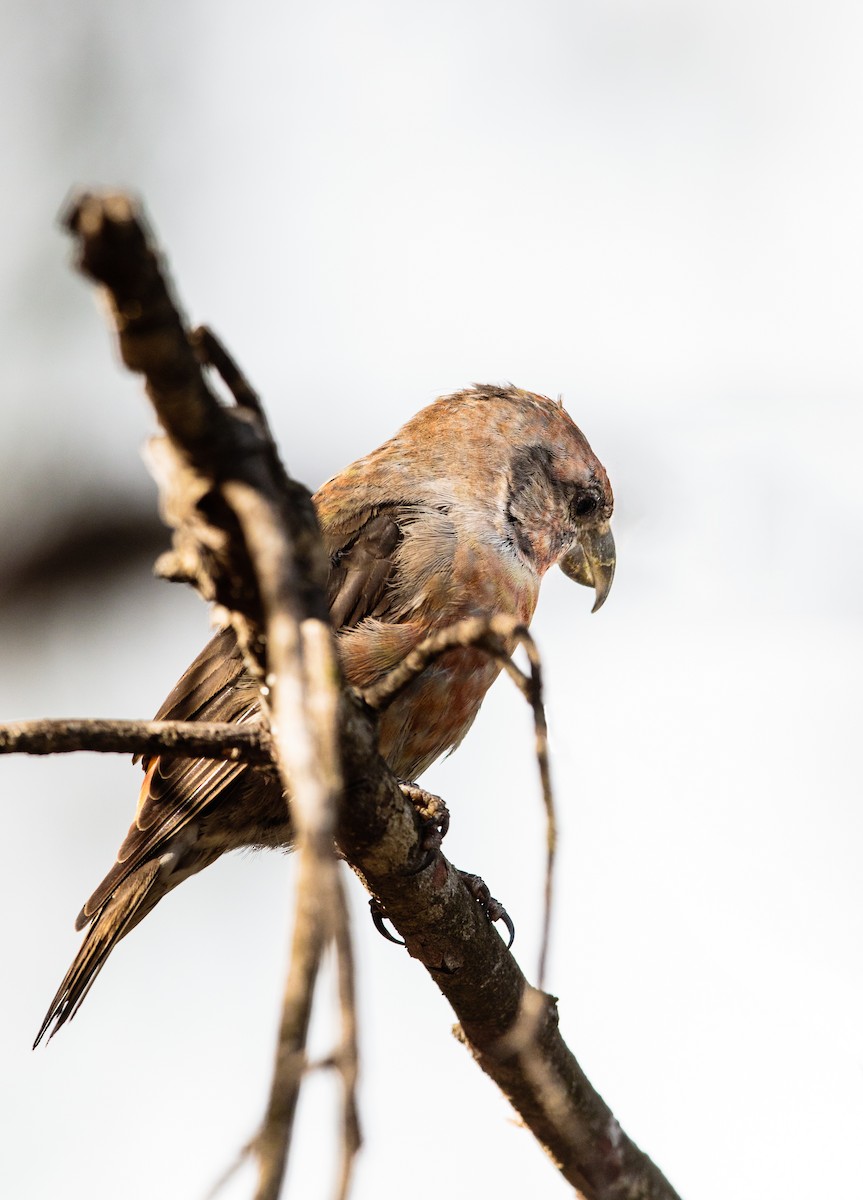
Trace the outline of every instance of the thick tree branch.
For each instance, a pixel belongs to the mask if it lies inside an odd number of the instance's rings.
[[[342,742],[347,790],[340,817],[339,844],[349,862],[359,871],[406,943],[408,952],[424,965],[459,1018],[460,1036],[484,1071],[500,1086],[526,1125],[547,1150],[562,1174],[590,1200],[677,1200],[677,1194],[648,1157],[623,1133],[608,1106],[587,1079],[560,1034],[556,999],[531,988],[514,959],[443,854],[425,871],[413,875],[418,856],[414,817],[391,778],[373,776],[374,740],[361,714],[352,706],[346,714]]]

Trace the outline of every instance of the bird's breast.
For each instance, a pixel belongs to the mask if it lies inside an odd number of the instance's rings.
[[[435,761],[460,743],[474,721],[487,691],[499,673],[499,665],[482,652],[471,648],[457,648],[441,656],[383,712],[379,724],[379,745],[381,753],[397,776],[406,780],[414,780]]]
[[[450,594],[452,619],[479,616],[489,617],[502,613],[514,616],[526,624],[531,621],[537,602],[540,582],[538,576],[526,567],[523,561],[511,551],[503,547],[461,539],[453,560]]]
[[[443,654],[383,712],[380,722],[380,750],[396,774],[402,779],[414,779],[442,755],[458,746],[473,722],[488,689],[499,674],[500,666],[482,650],[466,645]],[[500,551],[497,547],[460,538],[447,575],[429,580],[422,610],[423,637],[467,618],[489,617],[505,612],[528,624],[538,601],[539,580],[516,558]]]

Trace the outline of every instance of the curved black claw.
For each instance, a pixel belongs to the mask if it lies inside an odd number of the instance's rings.
[[[370,909],[374,925],[378,932],[387,940],[397,945],[405,947],[406,943],[402,940],[390,932],[385,925],[386,915],[380,903],[373,897],[369,902]]]
[[[401,792],[413,805],[422,822],[423,831],[420,849],[423,853],[419,865],[409,873],[418,874],[430,866],[439,850],[449,828],[450,818],[449,811],[443,799],[410,782],[399,782]]]
[[[507,944],[508,950],[512,947],[515,935],[515,928],[512,920],[502,904],[491,895],[487,886],[481,877],[471,873],[459,870],[458,873],[473,897],[480,904],[491,924],[501,920],[508,931],[509,937]]]

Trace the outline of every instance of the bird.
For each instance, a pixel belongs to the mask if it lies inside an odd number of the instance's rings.
[[[556,564],[575,582],[595,588],[594,612],[606,601],[617,558],[610,526],[614,496],[605,470],[561,402],[509,385],[474,385],[432,402],[404,424],[392,438],[330,479],[312,497],[329,562],[328,593],[329,611],[346,682],[362,691],[380,680],[428,635],[465,618],[508,614],[527,626],[534,612],[543,575]],[[144,777],[133,822],[106,877],[83,906],[75,925],[87,933],[45,1016],[34,1046],[74,1016],[115,945],[172,889],[228,851],[243,847],[291,847],[290,808],[275,770],[239,762],[155,755],[143,757]],[[379,716],[379,751],[399,780],[412,781],[463,740],[501,666],[479,649],[455,648],[431,663]],[[255,723],[263,720],[258,686],[246,670],[231,626],[218,631],[174,686],[155,719]]]

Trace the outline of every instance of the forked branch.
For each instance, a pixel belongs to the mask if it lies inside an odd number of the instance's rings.
[[[190,333],[177,308],[136,204],[125,194],[79,196],[66,215],[83,271],[104,289],[125,364],[141,374],[167,438],[155,452],[165,514],[174,528],[174,547],[162,573],[193,582],[204,597],[221,605],[237,632],[250,671],[259,682],[272,731],[255,744],[225,741],[220,752],[257,762],[271,754],[285,781],[299,853],[297,918],[267,1116],[250,1146],[259,1164],[258,1200],[275,1200],[281,1187],[297,1095],[306,1067],[305,1038],[315,976],[324,946],[336,945],[343,1033],[330,1061],[340,1070],[344,1089],[341,1195],[346,1193],[359,1136],[355,1097],[356,1045],[350,946],[343,897],[332,851],[333,839],[450,1002],[460,1022],[459,1034],[483,1069],[496,1081],[567,1179],[590,1200],[676,1200],[676,1194],[648,1157],[625,1135],[559,1035],[556,1000],[531,986],[443,854],[419,874],[421,823],[378,754],[373,710],[387,701],[453,639],[471,636],[513,676],[534,708],[546,796],[549,788],[536,649],[522,627],[491,622],[482,629],[445,631],[420,647],[363,701],[342,685],[324,598],[327,565],[308,492],[284,471],[255,393],[210,333]],[[87,748],[115,749],[128,734],[127,750],[166,749],[165,738],[174,738],[172,753],[216,754],[208,732],[200,742],[184,741],[187,729],[94,728],[41,731],[19,728],[7,734],[9,748],[32,748],[70,749],[76,733]],[[236,403],[220,404],[204,376],[202,361],[217,369]],[[509,658],[516,643],[524,645],[532,668],[527,676]],[[136,737],[164,739],[144,745]]]
[[[251,1145],[258,1159],[258,1200],[275,1200],[280,1191],[300,1083],[314,984],[323,948],[331,941],[343,945],[347,934],[336,927],[346,910],[333,902],[338,886],[333,840],[341,781],[337,727],[340,675],[324,594],[327,566],[308,491],[289,479],[255,402],[229,407],[220,404],[205,378],[200,359],[213,359],[240,386],[228,358],[210,335],[192,337],[172,297],[155,250],[133,202],[122,193],[80,196],[70,207],[65,222],[74,235],[81,269],[100,285],[112,315],[123,362],[141,375],[167,439],[154,449],[165,510],[175,532],[172,572],[193,582],[204,597],[227,607],[251,674],[262,682],[261,699],[270,719],[274,756],[287,795],[298,860],[298,903],[273,1082],[264,1124]]]

